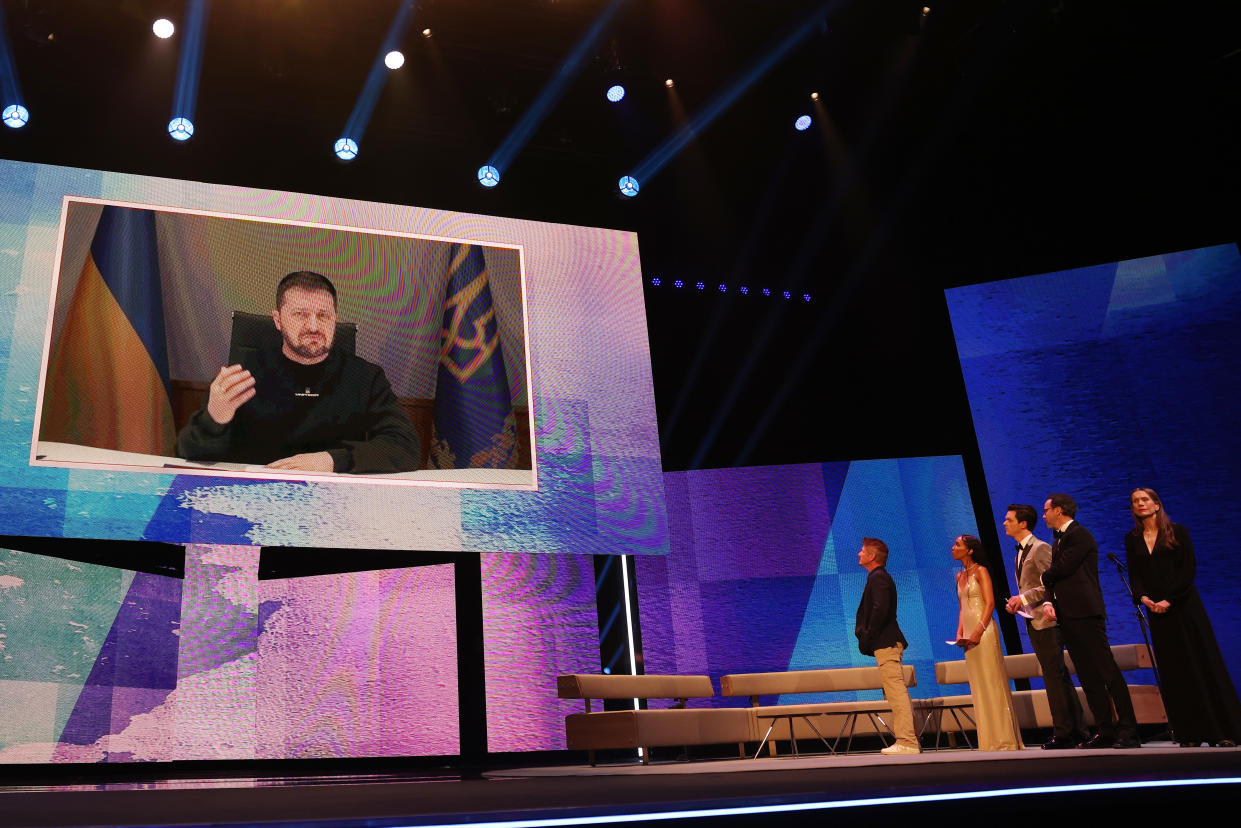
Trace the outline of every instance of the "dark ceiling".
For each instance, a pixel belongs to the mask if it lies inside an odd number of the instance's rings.
[[[664,278],[646,292],[665,469],[973,451],[973,436],[943,297],[945,287],[1238,240],[1240,236],[1241,4],[1094,0],[930,0],[931,12],[907,0],[626,0],[493,192],[478,187],[473,178],[604,8],[608,0],[423,0],[403,41],[407,64],[389,76],[354,163],[339,162],[331,153],[399,3],[394,0],[216,0],[211,5],[193,140],[177,145],[166,136],[182,31],[170,41],[155,40],[149,26],[158,15],[182,21],[185,3],[156,0],[1,0],[31,123],[22,130],[0,129],[0,157],[636,230],[646,275]],[[722,110],[630,201],[616,195],[616,180],[737,84],[789,31],[809,21],[808,34]],[[741,283],[812,295],[810,303],[736,294]],[[603,100],[608,72],[619,65],[631,92],[618,107]],[[668,288],[672,278],[733,286],[729,293]],[[801,113],[816,115],[811,130],[797,134],[791,123]]]

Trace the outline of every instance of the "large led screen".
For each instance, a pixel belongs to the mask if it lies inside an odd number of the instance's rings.
[[[460,753],[454,568],[448,564],[300,578],[260,580],[258,548],[192,545],[185,550],[184,579],[0,548],[0,764],[72,763],[451,755]]]
[[[565,749],[564,716],[582,709],[581,702],[556,698],[556,675],[600,671],[598,619],[595,590],[595,574],[592,556],[542,556],[495,554],[481,556],[481,570],[488,751],[495,752]]]
[[[307,546],[490,552],[659,553],[667,550],[667,530],[636,236],[632,233],[5,161],[0,166],[0,315],[0,534],[258,546]]]
[[[887,565],[898,591],[898,623],[910,644],[902,660],[915,668],[917,685],[909,690],[914,698],[930,698],[961,690],[935,684],[935,662],[961,659],[960,649],[946,642],[954,636],[960,610],[954,576],[960,569],[949,550],[956,535],[978,533],[962,460],[959,455],[689,471],[667,474],[668,507],[675,516],[671,555],[635,561],[644,661],[647,673],[709,674],[718,689],[721,674],[873,666],[874,658],[860,654],[853,628],[867,573],[856,560],[863,537],[879,537],[890,547]],[[789,697],[794,702],[881,698],[878,690]],[[749,706],[748,697],[717,697],[692,703],[702,706]]]
[[[1050,492],[1067,492],[1079,502],[1078,520],[1092,532],[1100,547],[1099,572],[1108,612],[1108,631],[1113,644],[1143,640],[1123,576],[1105,556],[1125,560],[1124,535],[1134,527],[1128,497],[1137,486],[1157,491],[1170,518],[1189,529],[1196,558],[1196,582],[1235,684],[1241,685],[1241,628],[1232,620],[1241,597],[1241,561],[1234,552],[1235,539],[1225,515],[1241,486],[1241,420],[1237,412],[1236,378],[1241,369],[1241,258],[1235,245],[1225,245],[950,289],[947,300],[992,504],[999,510],[1012,501],[1041,505]],[[1041,520],[1035,534],[1051,539]]]

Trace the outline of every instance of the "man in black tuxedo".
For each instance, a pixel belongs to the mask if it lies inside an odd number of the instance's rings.
[[[1052,564],[1052,549],[1048,544],[1031,533],[1037,522],[1037,512],[1032,505],[1010,504],[1003,523],[1005,533],[1016,541],[1017,556],[1016,569],[1018,593],[1007,600],[1006,609],[1010,614],[1027,613],[1026,625],[1030,641],[1039,661],[1053,724],[1053,738],[1043,745],[1044,749],[1074,748],[1087,738],[1079,700],[1064,661],[1064,649],[1058,624],[1044,616],[1045,591],[1041,579],[1042,575]]]
[[[855,631],[861,654],[875,657],[881,678],[884,696],[892,711],[892,730],[897,742],[881,750],[884,755],[919,754],[920,746],[914,730],[911,700],[903,677],[902,654],[908,644],[897,622],[897,593],[893,579],[884,567],[888,556],[888,546],[878,538],[864,538],[858,556],[858,564],[867,570],[868,575],[856,616]]]
[[[1067,494],[1051,494],[1044,505],[1044,521],[1055,533],[1051,565],[1041,576],[1047,600],[1043,607],[1045,617],[1059,623],[1064,642],[1072,659],[1097,727],[1097,736],[1078,746],[1084,748],[1140,748],[1134,710],[1126,682],[1112,655],[1106,632],[1105,607],[1097,572],[1098,547],[1090,532],[1074,520],[1078,505]]]

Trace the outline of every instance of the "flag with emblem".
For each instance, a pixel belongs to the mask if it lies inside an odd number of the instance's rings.
[[[175,433],[170,399],[167,349],[154,213],[150,210],[105,206],[48,364],[40,439],[144,454],[169,455],[175,453]]]
[[[482,247],[455,243],[450,252],[449,274],[446,286],[433,417],[433,432],[429,463],[432,468],[516,468],[517,455],[514,414],[498,325]]]

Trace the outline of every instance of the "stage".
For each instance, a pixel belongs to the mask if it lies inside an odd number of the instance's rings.
[[[176,766],[151,765],[143,776],[128,765],[126,781],[80,780],[55,784],[6,785],[0,789],[0,822],[7,826],[300,824],[330,826],[375,826],[463,824],[562,825],[655,820],[742,824],[778,820],[781,825],[861,818],[872,824],[947,819],[966,806],[972,818],[1029,813],[1057,814],[1057,825],[1104,812],[1114,819],[1230,807],[1241,792],[1241,749],[1213,748],[1184,749],[1156,741],[1138,750],[983,752],[951,749],[903,758],[869,754],[682,761],[658,758],[648,767],[636,762],[469,768],[447,766],[389,773],[172,777]]]

